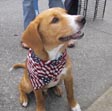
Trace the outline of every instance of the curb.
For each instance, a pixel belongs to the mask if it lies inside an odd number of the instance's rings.
[[[86,110],[84,111],[112,111],[112,87],[110,88],[100,97]]]

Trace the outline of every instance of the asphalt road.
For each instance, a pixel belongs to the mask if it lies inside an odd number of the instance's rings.
[[[81,40],[76,43],[76,48],[74,49],[70,49],[68,50],[70,55],[73,62],[74,82],[75,96],[79,102],[81,106],[82,109],[84,110],[89,106],[101,95],[112,85],[112,18],[112,6],[111,8],[112,1],[108,0],[105,17],[103,21],[101,20],[96,20],[95,22],[89,21],[88,20],[84,30],[85,32],[85,37]],[[19,96],[18,87],[19,82],[22,76],[23,70],[21,69],[15,70],[11,72],[9,72],[10,67],[15,63],[23,61],[26,57],[27,51],[20,46],[21,34],[23,31],[23,26],[22,5],[22,0],[0,0],[0,111],[34,111],[35,109],[35,100],[33,95],[30,96],[30,102],[28,107],[26,108],[21,107],[19,103],[18,96]],[[63,89],[64,94],[61,98],[55,97],[51,92],[49,95],[46,101],[46,103],[47,111],[68,111],[68,107],[64,86]],[[47,8],[47,4],[48,4],[46,0],[41,0],[39,1],[40,7],[40,11],[41,11]]]

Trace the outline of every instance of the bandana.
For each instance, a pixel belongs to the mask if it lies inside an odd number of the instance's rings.
[[[32,49],[29,49],[29,52],[27,56],[27,67],[29,74],[30,80],[32,85],[35,90],[38,89],[42,88],[42,87],[47,85],[52,81],[57,81],[57,77],[60,73],[61,74],[62,71],[65,66],[66,62],[66,49],[65,52],[61,54],[61,55],[58,59],[49,61],[44,61],[40,59],[40,58],[35,55]]]

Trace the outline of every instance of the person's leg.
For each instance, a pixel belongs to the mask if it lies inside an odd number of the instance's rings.
[[[24,29],[26,29],[26,28],[29,24],[35,17],[36,16],[35,13],[33,4],[33,0],[23,0],[23,10],[24,24]]]
[[[24,26],[24,31],[26,29],[29,24],[35,17],[36,16],[34,8],[33,0],[23,0],[23,12]],[[28,48],[27,44],[26,44],[21,41],[21,43],[22,47],[28,49]]]
[[[78,0],[71,0],[70,5],[69,3],[70,7],[68,10],[68,13],[72,15],[77,15],[78,11]],[[65,2],[66,2],[66,1],[65,0]]]
[[[59,7],[64,8],[64,6],[62,0],[49,0],[49,8],[55,7]]]

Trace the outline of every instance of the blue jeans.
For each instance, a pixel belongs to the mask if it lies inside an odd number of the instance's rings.
[[[36,16],[33,3],[33,0],[23,0],[23,10],[24,24],[24,29],[26,29],[26,28],[29,24]],[[64,8],[64,6],[62,2],[62,0],[49,0],[49,8],[56,7],[60,7]]]

